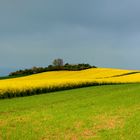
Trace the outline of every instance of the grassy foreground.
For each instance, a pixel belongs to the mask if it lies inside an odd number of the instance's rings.
[[[103,140],[138,140],[140,136],[140,84],[125,84],[121,85],[110,85],[94,87],[90,87],[78,89],[68,90],[59,92],[55,92],[51,94],[45,94],[19,98],[0,100],[0,140],[64,140]]]

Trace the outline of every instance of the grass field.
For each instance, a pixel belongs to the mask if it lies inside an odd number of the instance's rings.
[[[19,98],[0,100],[0,140],[87,140],[85,139],[92,140],[140,140],[140,84],[123,84],[121,85],[114,85],[98,86],[76,89],[57,92],[50,94],[45,94]]]

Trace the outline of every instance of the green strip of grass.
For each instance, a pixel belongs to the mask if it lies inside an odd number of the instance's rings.
[[[121,85],[109,85],[103,86],[82,88],[78,89],[55,92],[51,94],[45,94],[19,98],[0,100],[0,139],[5,140],[44,140],[70,140],[74,139],[79,140],[83,140],[87,139],[92,140],[137,140],[140,138],[140,132],[139,134],[140,126],[140,84],[123,84]]]

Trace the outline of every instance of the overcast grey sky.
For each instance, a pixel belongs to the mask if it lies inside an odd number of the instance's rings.
[[[110,67],[132,69],[140,69],[140,62],[139,64],[140,56],[140,1],[138,0],[68,0],[0,0],[0,69],[11,68],[23,68],[35,66],[46,66],[51,63],[54,58],[63,58],[65,62],[74,63],[89,63],[92,65],[96,65],[100,67]]]

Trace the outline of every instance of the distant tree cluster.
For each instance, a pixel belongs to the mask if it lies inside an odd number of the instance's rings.
[[[64,64],[63,59],[57,58],[59,59],[55,59],[52,64],[52,65],[47,66],[49,67],[33,67],[29,69],[20,70],[13,72],[10,73],[9,76],[13,76],[28,75],[34,74],[50,71],[56,71],[63,70],[74,71],[87,69],[92,68],[96,68],[96,66],[90,66],[92,65],[81,63],[83,64],[70,64],[68,63]]]

